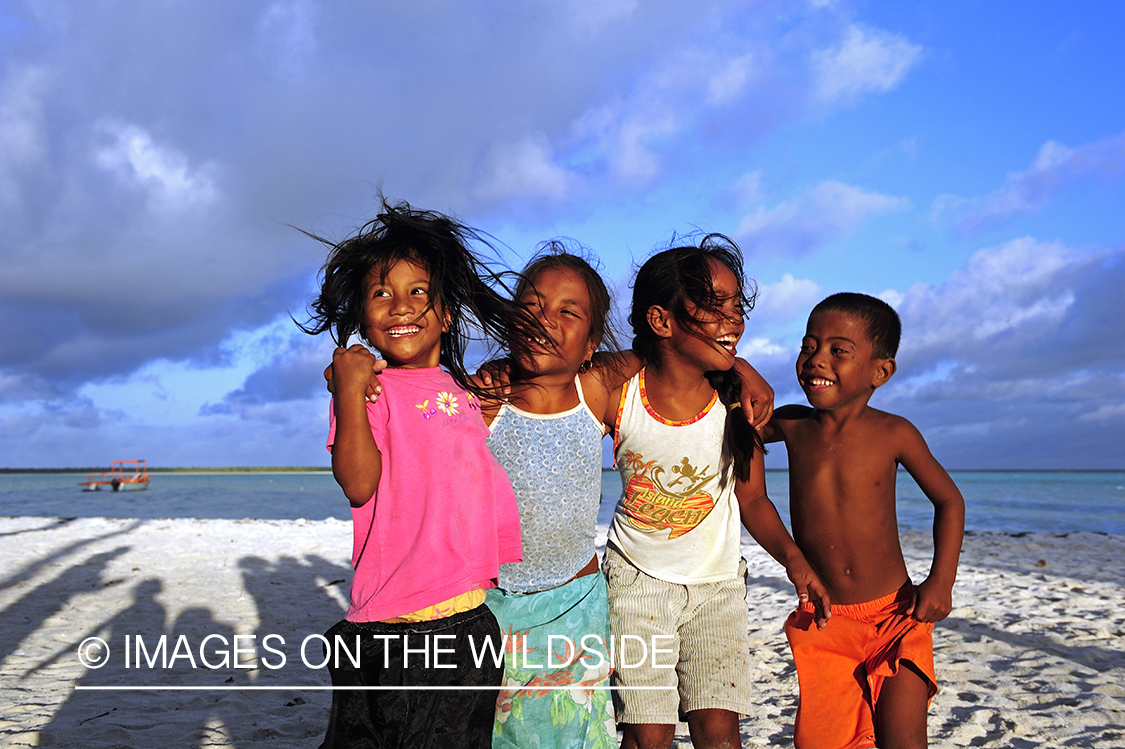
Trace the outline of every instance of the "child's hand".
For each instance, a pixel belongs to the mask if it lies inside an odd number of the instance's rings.
[[[952,609],[952,588],[930,578],[928,578],[919,585],[914,588],[912,602],[906,614],[921,622],[939,622],[948,616]]]
[[[747,419],[755,429],[762,430],[770,420],[774,409],[774,390],[764,378],[748,363],[741,359],[736,359],[735,368],[742,381],[742,389],[741,396],[742,409]]]
[[[496,388],[500,395],[510,395],[511,365],[509,359],[498,359],[483,364],[478,370],[477,375],[483,388]]]
[[[742,395],[744,404],[749,401],[749,408],[744,408],[747,418],[755,429],[761,431],[768,423],[774,410],[774,391],[763,378],[761,385],[765,388]]]
[[[819,631],[823,630],[831,617],[831,602],[828,592],[808,563],[803,558],[790,564],[786,569],[787,575],[795,587],[800,602],[811,602],[814,607],[814,620]]]
[[[365,401],[375,403],[383,390],[376,375],[387,367],[386,360],[372,357],[373,361],[370,378],[365,393]],[[329,392],[335,394],[336,390],[333,375],[334,366],[330,363],[324,371],[324,375],[326,382],[326,387]],[[365,351],[367,350],[358,344],[354,344],[352,348],[358,346]],[[337,348],[336,352],[346,351],[342,348]]]

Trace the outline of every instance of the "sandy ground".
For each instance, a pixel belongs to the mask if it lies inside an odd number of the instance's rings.
[[[0,518],[0,744],[5,746],[136,747],[143,749],[181,747],[317,747],[325,729],[330,693],[314,689],[329,684],[315,639],[302,651],[302,640],[325,630],[343,616],[349,577],[350,530],[347,522]],[[937,670],[942,689],[929,711],[931,746],[1125,748],[1125,536],[977,533],[966,536],[954,610],[935,634]],[[790,746],[798,687],[781,628],[794,596],[779,567],[751,542],[743,547],[750,564],[748,605],[756,665],[753,673],[758,711],[742,723],[744,746]],[[930,551],[926,533],[907,532],[902,539],[915,580],[925,575]],[[166,668],[156,647],[164,634]],[[685,732],[676,745],[689,746]]]

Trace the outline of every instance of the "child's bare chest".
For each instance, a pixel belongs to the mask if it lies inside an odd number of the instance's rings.
[[[869,430],[827,430],[810,423],[787,441],[791,479],[797,485],[817,489],[816,493],[840,502],[850,499],[862,503],[870,500],[885,501],[888,491],[893,502],[897,464],[891,451],[884,449],[878,435]]]

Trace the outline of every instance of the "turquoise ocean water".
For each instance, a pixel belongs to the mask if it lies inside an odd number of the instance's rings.
[[[349,506],[329,473],[153,474],[149,490],[119,493],[81,491],[75,484],[84,478],[73,474],[0,474],[0,516],[230,518],[295,519],[350,518]],[[1125,472],[973,472],[951,472],[966,500],[968,529],[1013,532],[1062,532],[1089,531],[1125,535]],[[929,528],[933,516],[930,504],[910,477],[900,470],[898,484],[898,510],[900,527]],[[784,520],[788,521],[788,476],[786,471],[767,471],[768,490]],[[602,473],[602,519],[608,521],[621,488],[617,473]]]

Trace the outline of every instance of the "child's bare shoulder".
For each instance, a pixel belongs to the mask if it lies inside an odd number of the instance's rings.
[[[910,421],[904,417],[899,415],[877,409],[868,406],[865,410],[864,417],[872,423],[883,429],[904,430],[914,432],[918,431]]]
[[[925,443],[920,431],[907,419],[899,415],[868,407],[865,417],[865,428],[870,431],[873,439],[885,444],[895,452],[899,453]]]

